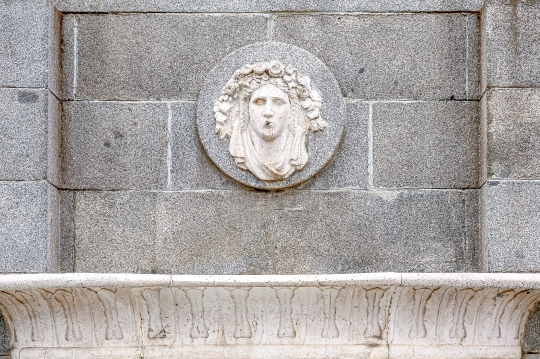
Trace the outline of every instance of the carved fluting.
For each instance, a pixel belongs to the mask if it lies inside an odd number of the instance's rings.
[[[106,337],[107,340],[119,340],[123,339],[123,333],[119,323],[118,316],[118,312],[116,304],[116,295],[113,290],[105,289],[101,289],[96,292],[97,296],[103,305],[106,321],[107,322]]]
[[[384,294],[384,290],[380,288],[375,288],[366,290],[365,294],[367,303],[366,312],[366,319],[367,323],[366,328],[363,335],[367,338],[378,338],[382,336],[382,330],[379,321],[380,303],[381,299]]]
[[[249,289],[243,288],[238,288],[230,291],[232,297],[235,304],[236,330],[235,328],[234,337],[237,338],[251,338],[252,334],[247,315],[247,301],[249,294]]]
[[[205,323],[203,301],[204,289],[200,288],[192,288],[185,290],[186,296],[190,302],[190,306],[192,319],[192,323],[191,338],[209,338],[208,330]]]
[[[148,332],[147,334],[149,339],[164,338],[166,334],[162,321],[161,316],[161,310],[159,302],[159,290],[149,289],[142,292],[142,295],[146,302],[148,310],[149,319]]]
[[[277,297],[279,301],[279,316],[280,314],[279,328],[277,334],[278,338],[296,338],[296,332],[294,328],[292,319],[291,315],[292,311],[292,306],[291,304],[294,293],[293,289],[287,288],[276,288],[275,291]]]
[[[335,288],[322,288],[322,294],[324,301],[324,324],[321,336],[324,338],[335,338],[339,337],[339,332],[338,328],[336,324],[336,299],[338,295],[340,290]]]
[[[76,307],[74,302],[74,298],[71,291],[61,289],[54,292],[54,297],[61,305],[63,309],[64,314],[66,321],[66,330],[65,337],[67,341],[78,341],[82,340],[82,335],[78,319]]]
[[[41,326],[40,319],[37,312],[34,307],[35,306],[34,299],[32,296],[21,291],[17,291],[11,296],[16,300],[22,304],[28,315],[31,323],[31,337],[32,341],[43,341],[43,332]]]
[[[387,358],[390,350],[395,357],[479,358],[483,357],[520,359],[520,335],[530,310],[540,299],[540,289],[485,287],[408,287],[400,285],[380,287],[363,282],[346,286],[277,286],[273,283],[263,286],[242,285],[237,287],[216,283],[203,287],[169,286],[169,282],[162,281],[152,285],[144,284],[131,288],[122,281],[119,287],[94,287],[95,283],[81,287],[13,288],[0,288],[0,306],[13,331],[13,357],[29,359],[76,357],[97,358],[123,357],[123,350],[131,350],[133,359],[142,352],[145,358],[170,358],[213,357],[206,353],[193,354],[199,350],[216,351],[214,356],[229,359],[247,356],[245,350],[266,350],[261,347],[287,346],[295,357],[325,357],[326,353],[338,353],[333,357],[356,357],[350,352],[339,352],[346,347],[363,357]],[[298,352],[299,348],[331,350],[320,354]],[[279,357],[270,349],[268,358],[275,359]],[[256,357],[266,357],[260,351]]]
[[[456,304],[454,308],[452,319],[452,326],[450,332],[450,338],[463,338],[466,336],[466,332],[464,324],[464,319],[467,306],[468,302],[472,299],[475,294],[475,292],[471,289],[458,290],[455,297]]]
[[[490,339],[501,338],[501,329],[500,324],[501,318],[508,303],[514,296],[514,291],[512,290],[501,293],[497,294],[493,299],[495,303],[491,315],[491,331],[488,337]]]
[[[413,315],[412,326],[408,336],[411,338],[424,338],[426,335],[426,329],[424,321],[425,320],[424,316],[426,308],[426,302],[431,296],[434,290],[422,288],[424,289],[418,289],[414,291],[414,300]]]

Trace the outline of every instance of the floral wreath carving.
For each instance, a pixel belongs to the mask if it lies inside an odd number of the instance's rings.
[[[245,65],[241,68],[235,71],[231,79],[227,82],[214,106],[214,115],[216,122],[216,132],[221,140],[232,136],[234,124],[235,118],[242,119],[248,118],[243,114],[237,114],[241,110],[237,104],[242,99],[249,98],[252,92],[267,83],[276,85],[286,92],[293,99],[297,98],[305,115],[306,122],[296,124],[304,128],[306,135],[309,131],[314,132],[322,130],[329,124],[321,117],[322,99],[319,93],[311,87],[309,77],[301,75],[298,70],[290,65],[285,66],[278,61],[271,61]],[[239,127],[246,127],[245,122]]]

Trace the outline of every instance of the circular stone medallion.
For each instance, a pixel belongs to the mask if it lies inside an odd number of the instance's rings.
[[[338,84],[329,70],[320,60],[305,50],[289,44],[273,42],[252,44],[237,50],[227,56],[209,72],[199,96],[197,110],[197,124],[200,141],[212,162],[226,175],[246,186],[265,190],[281,189],[297,185],[306,181],[318,173],[330,162],[338,148],[344,132],[344,111],[343,99]]]

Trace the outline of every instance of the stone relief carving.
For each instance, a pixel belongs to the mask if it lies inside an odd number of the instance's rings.
[[[221,140],[230,137],[229,151],[238,167],[251,172],[258,178],[264,181],[280,181],[288,178],[295,172],[303,169],[309,160],[306,144],[308,133],[323,130],[327,125],[321,114],[323,100],[318,92],[311,88],[309,77],[303,75],[290,65],[285,66],[278,61],[248,64],[235,71],[231,79],[227,82],[214,106],[214,115],[216,122],[216,131]]]
[[[179,276],[177,280],[137,280],[103,281],[98,278],[89,278],[79,284],[67,281],[53,285],[36,280],[33,285],[0,286],[0,307],[14,332],[13,357],[30,359],[63,357],[94,358],[126,357],[140,358],[141,342],[145,358],[264,358],[282,358],[285,351],[290,357],[373,358],[388,358],[390,349],[394,357],[521,358],[520,334],[529,311],[540,299],[540,289],[513,289],[502,282],[487,286],[471,287],[468,278],[447,287],[428,280],[406,287],[399,280],[350,279],[308,276],[295,283],[283,278],[247,281],[240,277],[225,277],[185,280]]]

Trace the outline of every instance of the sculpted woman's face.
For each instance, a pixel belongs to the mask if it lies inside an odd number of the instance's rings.
[[[276,86],[267,84],[254,91],[250,99],[249,108],[249,125],[255,134],[266,142],[272,141],[281,136],[287,130],[289,125],[290,103],[288,95]]]

